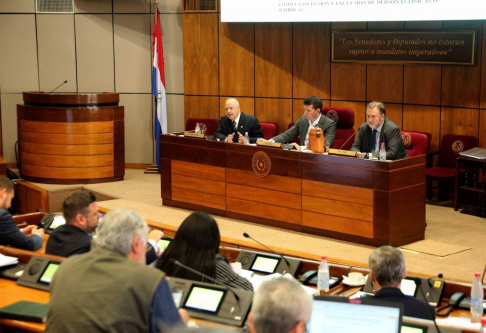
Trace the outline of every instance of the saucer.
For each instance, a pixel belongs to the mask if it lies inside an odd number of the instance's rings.
[[[349,282],[349,278],[348,277],[343,275],[343,281],[342,279],[343,284],[347,285],[351,287],[353,287],[364,286],[366,283],[367,276],[365,276],[362,283],[352,284]]]

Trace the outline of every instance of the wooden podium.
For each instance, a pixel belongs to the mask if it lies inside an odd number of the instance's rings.
[[[387,245],[400,246],[424,239],[425,229],[425,155],[390,162],[363,160],[352,157],[335,156],[242,145],[188,138],[172,135],[161,135],[161,185],[163,205],[193,210],[201,210],[213,214],[296,231],[374,246]]]
[[[23,92],[24,105],[17,105],[20,172],[25,180],[42,183],[63,184],[81,184],[109,182],[123,180],[125,164],[124,127],[124,107],[119,105],[119,94],[113,93],[89,94],[49,94],[42,92]]]

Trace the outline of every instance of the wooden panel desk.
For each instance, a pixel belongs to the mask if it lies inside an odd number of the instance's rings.
[[[161,135],[161,195],[164,205],[193,210],[202,210],[212,214],[343,240],[375,246],[387,245],[400,246],[424,239],[425,227],[425,155],[392,162],[369,161],[346,157],[325,155],[252,146],[247,146],[168,135]],[[269,173],[263,176],[256,173]]]

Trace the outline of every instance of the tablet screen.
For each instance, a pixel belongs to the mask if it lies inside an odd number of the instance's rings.
[[[271,274],[274,273],[280,261],[280,259],[267,257],[259,255],[257,255],[255,260],[250,268],[250,270],[255,271],[257,271]]]
[[[65,224],[66,222],[63,216],[61,215],[56,215],[53,220],[51,224],[50,224],[48,229],[51,230],[53,230],[60,226]]]
[[[49,263],[43,274],[41,276],[39,280],[39,281],[43,283],[50,284],[54,275],[59,267],[60,264],[58,263],[51,263],[53,262]]]
[[[225,292],[221,290],[208,288],[207,287],[193,286],[186,301],[185,306],[187,308],[209,312],[216,313],[218,310],[223,298]]]

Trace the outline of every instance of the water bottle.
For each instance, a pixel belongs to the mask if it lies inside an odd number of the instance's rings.
[[[329,271],[329,267],[327,261],[327,256],[322,256],[321,258],[321,262],[318,269],[318,290],[320,295],[321,291],[328,292],[329,290],[329,278],[330,280]]]
[[[474,281],[472,285],[471,292],[471,301],[470,310],[472,318],[471,317],[471,322],[475,323],[479,323],[481,319],[483,312],[483,303],[484,295],[483,288],[481,280],[481,273],[475,273]]]
[[[379,153],[379,160],[385,161],[386,159],[386,152],[385,143],[381,143],[381,145]]]
[[[248,132],[245,132],[244,144],[247,145],[251,144],[250,143],[250,141],[249,137]]]
[[[482,317],[481,320],[481,328],[479,332],[480,333],[486,333],[486,317]]]
[[[201,129],[200,128],[199,123],[196,123],[195,133],[197,134],[201,133]]]

